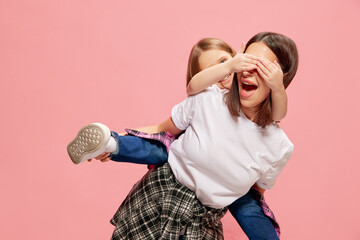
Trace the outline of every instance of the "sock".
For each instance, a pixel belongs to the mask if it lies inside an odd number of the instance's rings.
[[[114,137],[111,136],[108,142],[106,147],[105,152],[110,152],[108,153],[116,152],[117,150],[117,142],[114,138]]]

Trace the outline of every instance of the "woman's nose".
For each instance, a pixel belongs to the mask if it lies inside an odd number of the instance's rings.
[[[244,71],[243,74],[244,77],[251,77],[255,75],[256,73],[256,71],[252,70],[248,71]]]
[[[251,72],[247,71],[244,71],[243,74],[244,77],[248,77],[251,76]]]

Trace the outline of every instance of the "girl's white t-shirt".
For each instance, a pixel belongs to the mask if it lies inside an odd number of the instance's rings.
[[[275,124],[270,125],[263,129],[251,121],[243,114],[239,117],[232,117],[223,99],[224,93],[228,90],[222,90],[214,85],[201,93],[189,97],[172,109],[171,117],[176,127],[182,130],[187,130],[178,139],[173,142],[170,148],[168,161],[174,174],[178,181],[196,193],[197,197],[204,205],[215,208],[222,208],[229,205],[237,199],[247,193],[256,182],[261,188],[268,189],[272,188],[277,178],[289,159],[294,149],[293,145],[279,126]]]

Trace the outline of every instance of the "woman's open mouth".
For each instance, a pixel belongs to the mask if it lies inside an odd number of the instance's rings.
[[[250,81],[246,79],[241,79],[240,96],[244,98],[248,98],[249,97],[253,94],[254,94],[258,87],[257,85]]]

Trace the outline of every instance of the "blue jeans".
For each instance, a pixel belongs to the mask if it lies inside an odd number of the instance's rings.
[[[269,218],[265,216],[263,210],[256,199],[255,194],[252,192],[255,190],[250,190],[249,192],[234,202],[228,207],[230,212],[236,220],[249,239],[250,240],[279,240],[276,232]]]
[[[277,240],[279,239],[269,218],[264,215],[263,211],[255,197],[250,190],[248,193],[234,202],[228,207],[231,213],[250,240]],[[118,151],[110,155],[111,160],[119,162],[127,162],[140,164],[161,165],[167,162],[168,154],[165,146],[160,142],[156,140],[146,139],[133,136],[119,136],[116,132],[112,132],[112,135],[118,143]],[[179,239],[183,239],[181,235]]]
[[[133,136],[120,136],[115,132],[111,132],[112,137],[114,137],[117,142],[118,148],[117,152],[110,154],[111,160],[119,162],[127,162],[139,164],[154,165],[161,165],[168,161],[167,160],[168,156],[166,148],[162,143],[156,140],[146,139]]]

